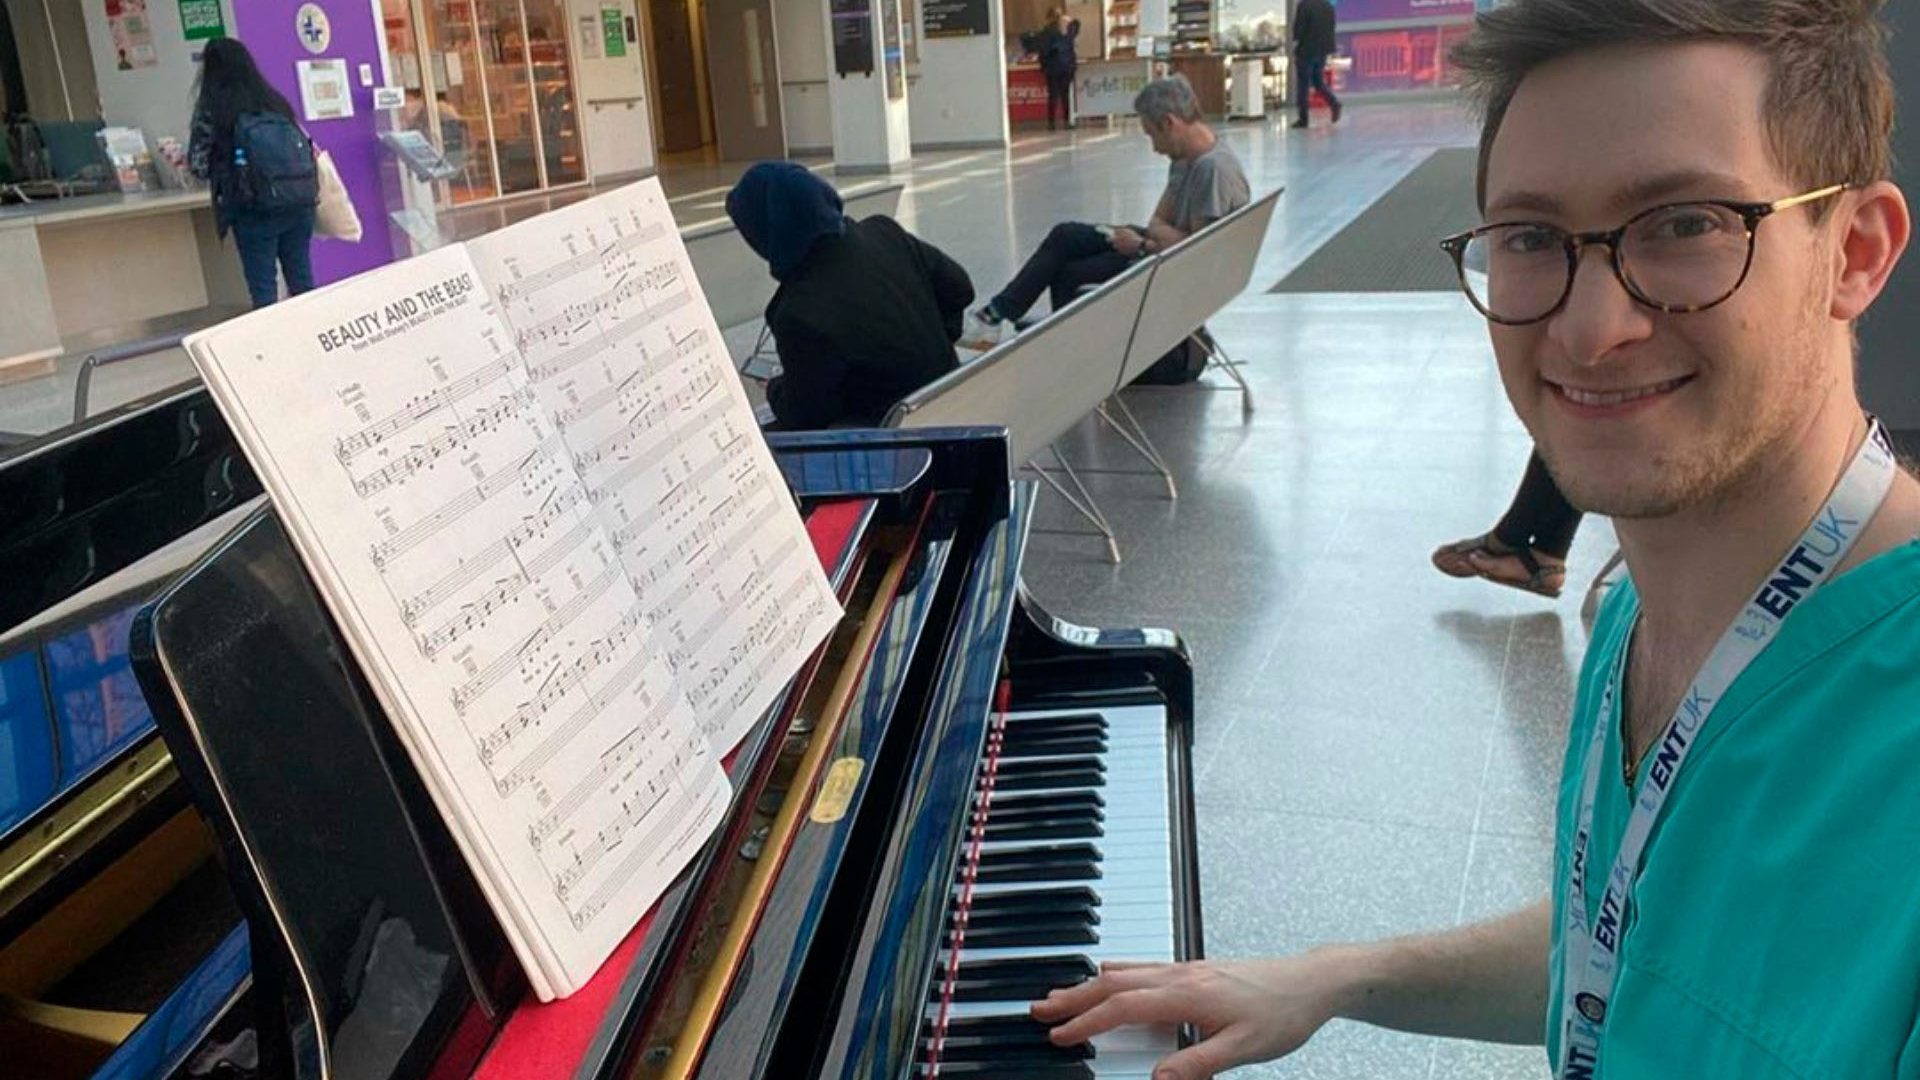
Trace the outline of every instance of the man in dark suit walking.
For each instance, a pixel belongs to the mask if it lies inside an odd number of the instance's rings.
[[[1300,130],[1309,126],[1308,117],[1311,91],[1318,90],[1326,99],[1331,109],[1332,122],[1338,124],[1342,114],[1342,105],[1327,84],[1325,74],[1326,63],[1336,50],[1336,13],[1330,0],[1300,0],[1295,12],[1292,33],[1294,48],[1292,60],[1295,67],[1298,105],[1297,119],[1291,126]]]

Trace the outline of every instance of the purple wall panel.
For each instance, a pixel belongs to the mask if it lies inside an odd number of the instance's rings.
[[[265,76],[300,111],[297,61],[307,59],[345,59],[348,65],[355,112],[351,118],[305,123],[318,148],[329,151],[360,217],[364,234],[359,244],[316,238],[312,256],[317,284],[325,285],[392,261],[393,246],[381,191],[380,148],[375,132],[372,90],[359,85],[359,65],[370,64],[379,82],[379,28],[370,0],[319,0],[331,24],[331,42],[326,52],[318,55],[307,53],[296,33],[296,16],[303,0],[241,0],[234,4],[234,33],[252,52]]]

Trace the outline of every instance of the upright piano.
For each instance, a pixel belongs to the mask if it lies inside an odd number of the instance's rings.
[[[840,1080],[1146,1078],[1176,1034],[1126,1030],[1078,1047],[1055,1047],[1026,1013],[1028,1001],[1092,975],[1102,959],[1173,960],[1199,957],[1202,942],[1190,775],[1192,668],[1176,635],[1159,629],[1090,630],[1047,615],[1019,584],[1035,492],[1015,478],[997,430],[783,434],[768,438],[848,615],[725,763],[735,790],[725,826],[587,986],[563,1001],[535,1002],[481,894],[268,504],[241,506],[188,565],[148,577],[126,629],[127,658],[181,791],[176,814],[130,824],[112,851],[141,853],[168,827],[213,851],[214,888],[175,868],[138,922],[198,928],[162,971],[116,970],[115,937],[67,965],[165,984],[121,1019],[119,1043],[62,1059],[56,1052],[89,1003],[62,1000],[59,980],[8,986],[7,953],[51,949],[47,918],[85,919],[69,909],[87,882],[51,884],[0,937],[0,1004],[13,999],[13,1023],[0,1022],[0,1062],[28,1061],[26,1076],[384,1078],[406,1077]],[[105,862],[88,873],[140,894],[140,868]]]

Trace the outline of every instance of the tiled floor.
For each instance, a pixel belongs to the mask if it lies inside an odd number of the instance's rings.
[[[1242,957],[1453,925],[1517,907],[1544,893],[1569,690],[1584,642],[1577,594],[1552,603],[1509,590],[1443,578],[1426,563],[1432,546],[1489,527],[1510,498],[1529,445],[1506,407],[1479,319],[1453,294],[1268,296],[1264,291],[1438,147],[1471,144],[1473,129],[1449,104],[1357,106],[1338,130],[1285,131],[1279,122],[1225,128],[1258,190],[1286,185],[1251,291],[1210,324],[1254,385],[1259,409],[1243,419],[1238,394],[1189,389],[1132,392],[1129,399],[1180,478],[1180,499],[1168,502],[1155,478],[1113,471],[1086,474],[1118,530],[1125,562],[1110,566],[1098,541],[1068,534],[1037,537],[1027,575],[1034,592],[1059,615],[1096,624],[1173,626],[1189,641],[1199,673],[1196,761],[1207,940],[1214,958]],[[1151,210],[1166,171],[1131,127],[1022,138],[1011,151],[928,154],[911,166],[902,219],[960,260],[990,294],[1056,220],[1139,221]],[[1478,1047],[1336,1024],[1290,1060],[1236,1072],[1236,1080],[1294,1077],[1540,1078],[1548,1071],[1540,1050]],[[71,402],[71,373],[0,390],[0,428],[54,423]],[[710,218],[732,172],[705,165],[667,180],[683,220]],[[104,372],[96,401],[106,404],[186,373],[178,357]],[[1115,436],[1083,424],[1065,450],[1077,465],[1122,471],[1139,467]],[[1596,521],[1582,533],[1571,563],[1575,594],[1610,552],[1611,531]],[[1080,527],[1058,500],[1043,500],[1042,525],[1066,531]]]

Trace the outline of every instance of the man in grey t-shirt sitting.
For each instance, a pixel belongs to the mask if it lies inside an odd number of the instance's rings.
[[[1184,77],[1176,76],[1148,83],[1135,98],[1134,108],[1155,152],[1171,159],[1168,183],[1150,222],[1144,228],[1069,223],[1057,224],[1011,282],[987,304],[971,313],[959,344],[974,349],[992,349],[1037,302],[1042,292],[1050,291],[1054,310],[1064,307],[1084,286],[1114,278],[1136,259],[1162,250],[1250,202],[1250,188],[1241,164],[1206,123],[1193,90]]]

